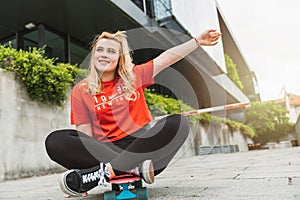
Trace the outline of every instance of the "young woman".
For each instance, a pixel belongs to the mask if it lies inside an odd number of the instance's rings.
[[[69,169],[67,172],[63,173],[60,182],[61,190],[69,195],[83,195],[89,190],[98,185],[104,184],[113,177],[125,173],[130,173],[142,177],[145,182],[150,184],[154,182],[154,177],[164,170],[186,139],[189,131],[188,123],[186,119],[180,115],[172,115],[152,123],[152,119],[144,98],[144,89],[154,83],[154,77],[161,71],[183,58],[201,45],[211,46],[216,45],[221,34],[214,29],[204,31],[199,37],[192,39],[178,46],[171,48],[149,62],[139,65],[132,64],[131,52],[128,46],[125,33],[120,31],[113,33],[104,32],[95,38],[92,45],[89,76],[74,86],[71,96],[71,124],[76,125],[76,130],[58,130],[50,133],[45,142],[48,155],[52,160]]]

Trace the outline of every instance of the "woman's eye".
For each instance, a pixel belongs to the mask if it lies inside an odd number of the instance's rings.
[[[114,54],[117,52],[113,49],[109,49],[108,52]]]

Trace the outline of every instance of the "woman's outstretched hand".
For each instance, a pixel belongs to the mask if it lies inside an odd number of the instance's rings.
[[[197,39],[199,45],[204,46],[213,46],[217,44],[218,42],[219,37],[220,39],[221,33],[215,29],[209,29],[207,30],[206,30],[200,34],[201,35],[196,38],[196,41]]]

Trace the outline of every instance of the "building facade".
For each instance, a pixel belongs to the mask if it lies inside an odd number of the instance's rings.
[[[12,0],[0,3],[1,7],[14,8],[13,10],[3,9],[0,15],[0,41],[2,45],[11,45],[16,48],[26,50],[32,47],[44,47],[46,56],[58,58],[56,62],[69,62],[85,68],[87,57],[89,53],[89,44],[95,35],[104,31],[112,31],[123,30],[127,31],[129,44],[134,52],[134,62],[138,64],[152,59],[165,50],[188,40],[207,28],[215,28],[222,31],[222,40],[216,47],[201,47],[179,62],[175,64],[169,69],[164,71],[156,77],[156,85],[152,86],[158,93],[166,94],[182,100],[196,108],[204,108],[234,103],[259,100],[259,95],[255,88],[256,82],[254,74],[249,68],[241,53],[222,15],[221,9],[215,1],[207,0],[200,1],[186,0],[92,0],[88,1],[78,0],[69,1],[63,0],[30,0],[26,1],[18,0]],[[246,86],[242,92],[227,76],[224,58],[225,53],[230,55],[236,63],[242,81]],[[231,112],[217,114],[238,119],[242,118],[242,110],[236,110]]]
[[[286,108],[288,112],[289,121],[293,123],[296,123],[299,117],[300,113],[300,96],[295,94],[285,92],[284,95],[284,97],[282,98],[271,101],[279,104]]]

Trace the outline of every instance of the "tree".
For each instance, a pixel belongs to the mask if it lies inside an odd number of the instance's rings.
[[[292,132],[295,124],[289,123],[289,119],[287,116],[288,112],[286,108],[278,104],[271,102],[265,103],[257,102],[253,102],[250,107],[246,108],[246,124],[250,126],[255,130],[256,134],[254,138],[254,142],[264,144],[268,142],[278,142],[282,136],[286,135]]]

